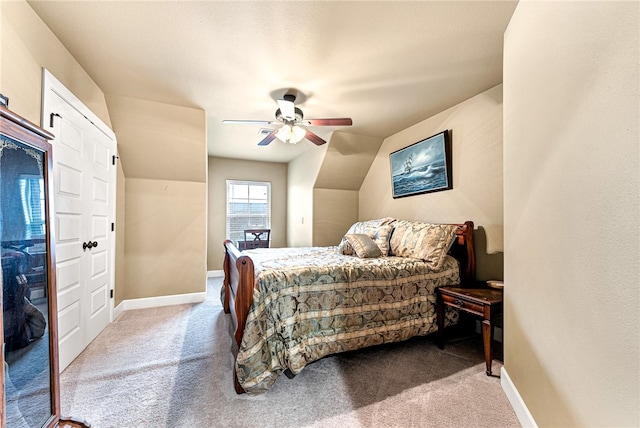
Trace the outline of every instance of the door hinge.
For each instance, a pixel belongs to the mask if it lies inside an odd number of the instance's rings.
[[[112,288],[110,291],[110,298],[114,298],[114,291]]]
[[[115,167],[116,163],[116,159],[119,159],[119,156],[113,155],[112,158],[112,165],[114,165]]]
[[[111,231],[113,232],[115,229],[115,223],[112,222],[111,225]]]

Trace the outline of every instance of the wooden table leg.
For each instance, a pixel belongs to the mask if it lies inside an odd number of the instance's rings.
[[[444,316],[445,306],[440,297],[439,296],[436,305],[437,322],[438,328],[438,346],[440,349],[444,349]]]
[[[492,353],[493,331],[493,327],[491,322],[488,318],[482,321],[482,329],[484,350],[484,354],[486,366],[486,372],[487,376],[491,376],[492,372],[492,361],[493,357]]]

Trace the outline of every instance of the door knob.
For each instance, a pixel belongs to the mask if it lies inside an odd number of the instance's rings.
[[[93,242],[89,241],[90,242],[84,242],[82,246],[83,248],[83,250],[90,249],[94,247],[97,247],[98,243],[97,242]]]
[[[87,247],[89,249],[91,249],[98,246],[98,242],[96,241],[90,241],[88,242],[84,242],[82,246],[84,251],[86,251]]]

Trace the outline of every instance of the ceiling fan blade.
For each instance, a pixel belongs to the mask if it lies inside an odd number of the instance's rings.
[[[310,126],[352,126],[352,118],[329,118],[327,119],[309,119],[308,121]]]
[[[280,129],[274,129],[273,131],[268,134],[265,138],[258,143],[259,146],[266,146],[276,138],[276,135],[279,130]]]
[[[229,124],[248,124],[257,125],[255,124],[264,125],[269,125],[275,123],[271,121],[250,120],[223,120],[222,123]],[[279,122],[274,122],[277,123]]]
[[[281,113],[282,117],[287,118],[285,119],[291,120],[295,119],[295,106],[293,101],[289,100],[281,99],[283,100],[277,100]]]
[[[324,144],[327,142],[314,133],[306,129],[306,133],[305,138],[312,142],[313,143],[319,146]]]

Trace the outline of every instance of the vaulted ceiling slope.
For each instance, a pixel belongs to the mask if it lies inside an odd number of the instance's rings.
[[[221,124],[223,119],[271,120],[277,107],[275,100],[288,88],[295,88],[307,97],[301,107],[308,118],[351,117],[354,125],[349,128],[315,127],[314,132],[326,139],[333,130],[384,138],[502,82],[503,34],[517,1],[389,1],[385,2],[297,1],[162,1],[29,1],[30,5],[105,93],[206,110],[208,153],[215,156],[285,162],[316,146],[306,141],[293,146],[278,142],[265,147],[255,145],[261,139],[258,126]]]

